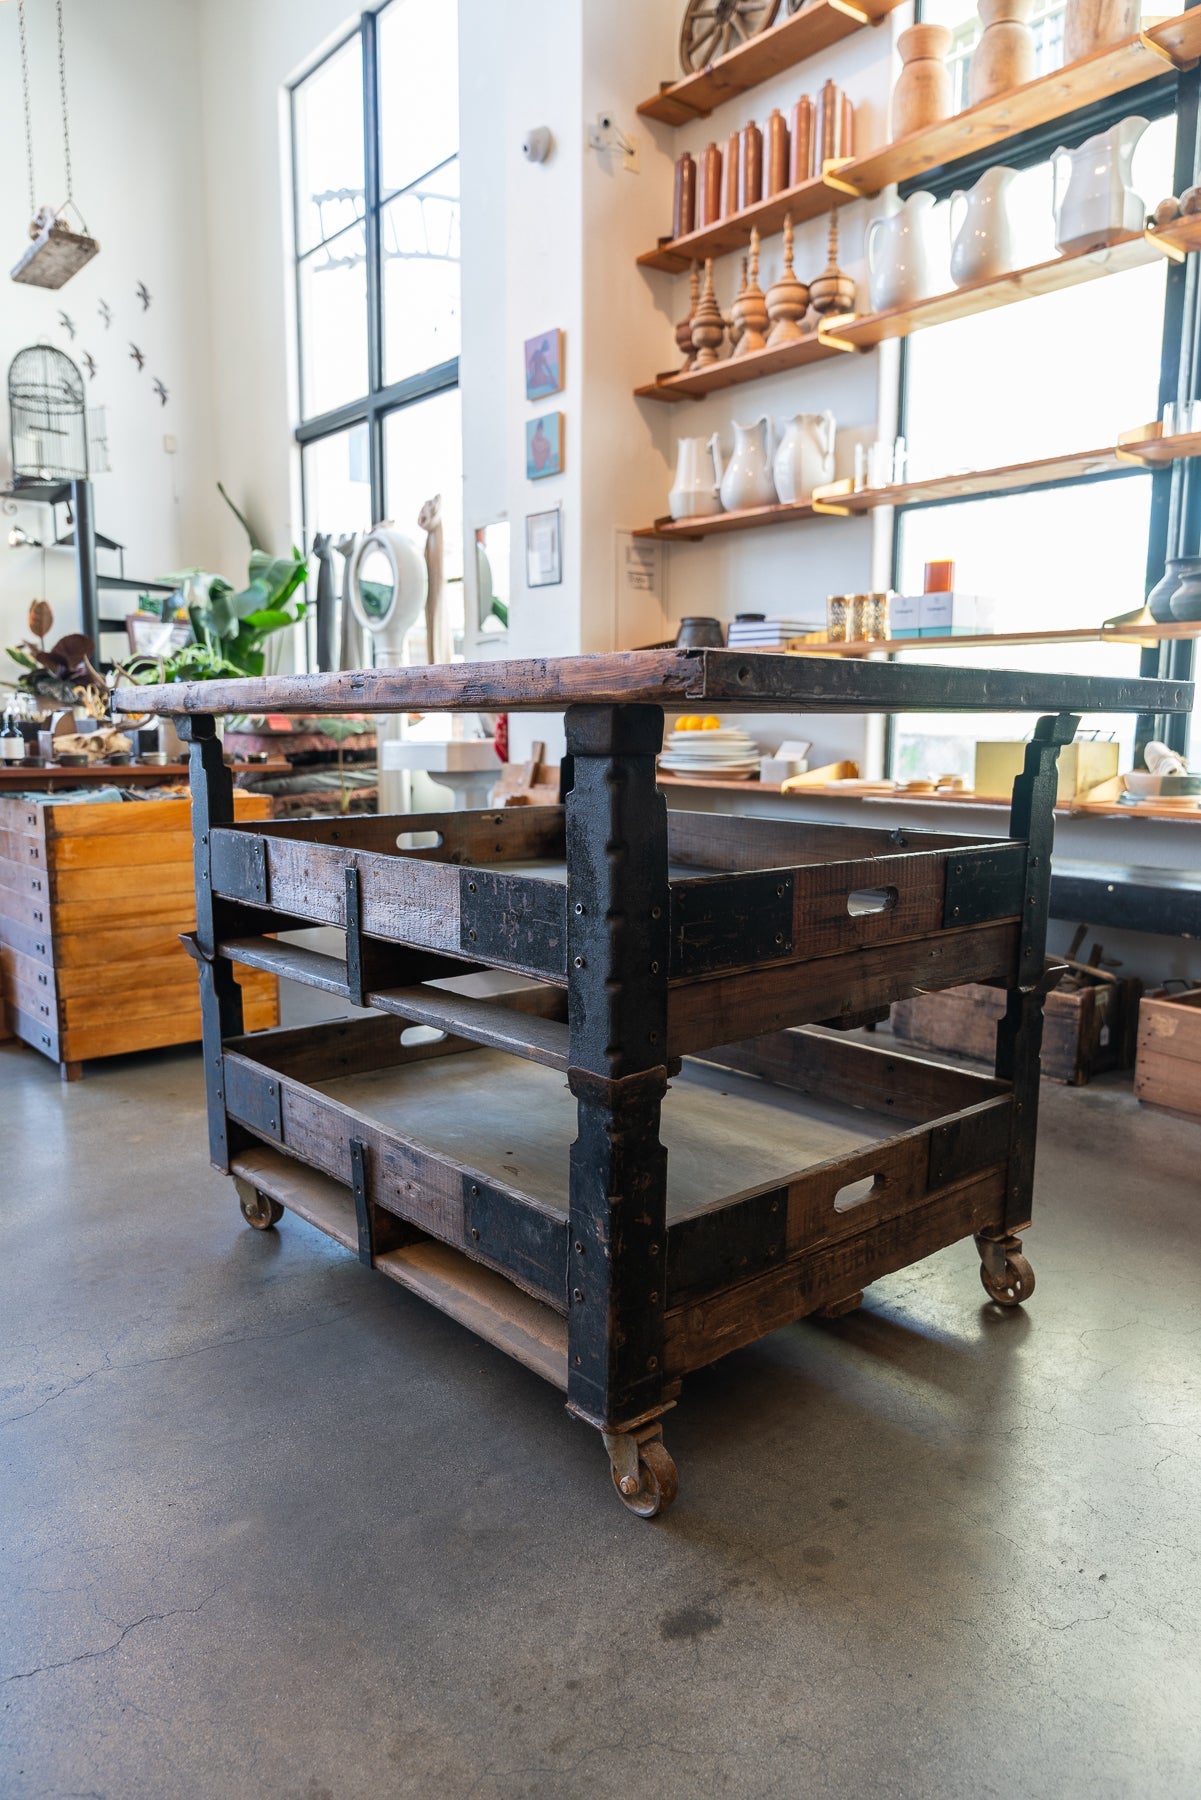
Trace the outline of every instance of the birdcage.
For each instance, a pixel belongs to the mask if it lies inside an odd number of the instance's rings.
[[[35,345],[19,351],[10,365],[8,380],[13,485],[73,480],[105,470],[103,413],[86,408],[83,376],[68,356],[59,349],[45,345]]]

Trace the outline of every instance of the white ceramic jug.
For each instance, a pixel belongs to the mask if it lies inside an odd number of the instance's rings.
[[[809,498],[815,486],[826,484],[834,480],[835,421],[833,413],[828,410],[821,414],[797,414],[786,422],[773,459],[774,482],[779,501],[793,505]]]
[[[1008,190],[1017,172],[1002,166],[995,166],[986,170],[970,190],[957,190],[951,194],[949,213],[952,242],[950,267],[951,279],[957,288],[975,281],[995,280],[1012,272],[1015,262],[1013,236],[1008,210]],[[964,208],[957,218],[958,203]]]
[[[1055,245],[1064,254],[1079,253],[1109,245],[1117,234],[1142,230],[1147,207],[1130,185],[1133,154],[1149,122],[1137,114],[1122,120],[1071,151],[1061,147],[1052,154]],[[1066,182],[1060,181],[1066,170]]]
[[[931,246],[931,213],[937,201],[929,192],[917,192],[910,196],[895,213],[872,220],[868,227],[865,243],[871,305],[874,312],[913,304],[933,293]]]
[[[718,494],[720,473],[718,438],[715,432],[707,439],[699,437],[678,439],[675,482],[669,494],[669,513],[674,520],[715,513],[721,506]],[[706,451],[711,455],[711,462],[706,466]]]
[[[734,424],[734,449],[723,473],[715,451],[715,465],[719,471],[721,506],[730,511],[775,503],[777,497],[771,468],[773,444],[772,421],[765,415],[750,425]]]

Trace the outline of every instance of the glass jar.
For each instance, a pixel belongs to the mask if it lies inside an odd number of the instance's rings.
[[[849,624],[852,605],[852,597],[844,595],[830,595],[827,602],[827,638],[830,643],[845,643],[849,641]]]
[[[856,597],[858,612],[856,627],[852,636],[858,641],[876,641],[888,638],[889,597],[887,593],[870,593]]]

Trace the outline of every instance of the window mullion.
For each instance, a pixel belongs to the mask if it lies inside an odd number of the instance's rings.
[[[364,103],[364,143],[368,367],[370,395],[373,401],[383,384],[382,266],[380,248],[380,141],[377,15],[370,11],[362,16]],[[373,516],[377,519],[384,517],[382,434],[378,414],[372,405],[368,421]]]

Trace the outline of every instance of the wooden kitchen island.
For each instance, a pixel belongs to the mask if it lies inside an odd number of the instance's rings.
[[[295,676],[136,689],[116,704],[170,714],[190,747],[200,985],[211,1160],[235,1178],[245,1219],[266,1230],[290,1209],[563,1389],[569,1411],[602,1432],[616,1491],[630,1511],[652,1517],[675,1498],[678,1478],[661,1427],[687,1373],[804,1315],[849,1311],[869,1283],[964,1237],[975,1237],[986,1292],[1003,1307],[1021,1304],[1034,1287],[1019,1235],[1030,1225],[1056,760],[1084,712],[1187,712],[1191,684],[845,662],[818,657],[669,650],[591,657]],[[665,710],[1041,712],[1015,791],[1007,835],[987,837],[671,812],[655,785]],[[224,713],[478,711],[563,710],[568,751],[560,806],[399,817],[236,822],[214,717]],[[1005,988],[993,1077],[955,1071],[846,1037],[899,999],[971,980]],[[246,1035],[235,967],[263,970],[332,991],[372,1010],[369,1017]],[[320,955],[274,935],[318,922],[345,930],[344,955]],[[483,998],[463,979],[483,969],[508,972],[512,990]]]

